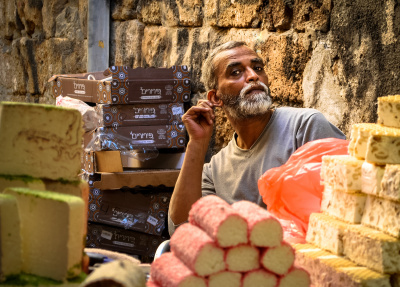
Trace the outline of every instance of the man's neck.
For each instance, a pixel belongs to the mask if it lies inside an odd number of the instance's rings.
[[[239,120],[233,119],[228,115],[227,115],[233,128],[238,136],[236,140],[238,147],[245,149],[250,149],[255,142],[259,137],[268,123],[272,115],[273,110],[268,110],[268,112],[264,115],[248,119],[243,120]]]

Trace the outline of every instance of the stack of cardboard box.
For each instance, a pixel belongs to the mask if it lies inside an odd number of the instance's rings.
[[[101,248],[136,255],[144,262],[151,262],[160,243],[168,238],[166,219],[170,197],[177,178],[184,154],[187,137],[181,118],[185,110],[184,105],[190,98],[190,81],[188,68],[184,66],[176,66],[169,68],[139,68],[133,69],[123,66],[114,66],[102,72],[72,75],[55,75],[50,80],[53,84],[53,93],[55,97],[66,96],[94,104],[97,117],[96,129],[85,134],[84,139],[85,149],[82,160],[82,168],[90,187],[89,201],[87,246]]]

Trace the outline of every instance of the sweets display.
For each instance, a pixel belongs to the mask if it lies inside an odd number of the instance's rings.
[[[0,105],[0,141],[2,144],[0,151],[0,174],[7,175],[27,175],[38,178],[46,178],[56,180],[76,180],[80,170],[82,131],[81,115],[78,110],[62,108],[48,105],[2,102]]]
[[[181,286],[207,286],[218,287],[231,286],[272,286],[299,287],[310,286],[310,279],[308,273],[301,268],[294,265],[295,251],[289,244],[282,239],[282,227],[275,224],[280,222],[273,218],[269,212],[255,204],[248,202],[240,202],[230,205],[217,196],[211,195],[202,198],[193,204],[189,214],[189,223],[185,223],[177,228],[170,241],[171,252],[164,253],[159,257],[155,259],[151,266],[149,282],[147,286],[166,286],[170,287]],[[266,229],[257,231],[274,239],[266,243],[273,246],[265,247],[265,242],[261,240],[262,247],[248,240],[255,228],[262,229]],[[236,245],[233,240],[227,245],[227,233],[235,237]],[[215,268],[211,268],[210,264],[214,264]],[[221,261],[221,250],[223,260]],[[260,226],[256,227],[259,222]]]
[[[229,247],[248,243],[247,228],[247,224],[244,218],[226,202],[218,197],[212,196],[197,201],[192,207],[189,213],[189,222],[194,225],[196,225],[205,230],[210,237],[217,242],[220,247]]]
[[[386,126],[391,127],[400,128],[400,116],[399,118],[400,110],[400,95],[393,95],[395,96],[379,97],[378,100],[378,118],[377,123]]]
[[[60,281],[70,278],[77,277],[82,271],[82,260],[83,240],[85,236],[85,221],[84,223],[85,213],[84,203],[81,198],[74,196],[70,196],[53,192],[37,191],[20,188],[7,188],[2,193],[11,195],[17,200],[20,223],[22,266],[21,271],[30,274],[34,274]],[[53,237],[48,235],[52,233],[56,234]]]
[[[4,143],[0,152],[0,229],[1,254],[0,261],[0,281],[2,286],[77,286],[85,279],[83,271],[84,255],[83,251],[86,234],[86,226],[88,194],[88,184],[79,180],[82,130],[81,114],[76,110],[45,105],[2,102],[0,106],[0,137]]]
[[[296,252],[296,263],[310,272],[312,283],[317,286],[399,286],[400,262],[400,189],[400,169],[397,163],[400,152],[398,145],[400,133],[396,121],[399,114],[396,107],[399,97],[395,96],[378,98],[378,124],[364,123],[353,125],[351,140],[349,146],[349,155],[335,156],[323,156],[321,171],[321,176],[324,186],[324,190],[321,208],[322,213],[311,214],[306,238],[307,244],[294,245]],[[338,184],[345,182],[352,184]]]

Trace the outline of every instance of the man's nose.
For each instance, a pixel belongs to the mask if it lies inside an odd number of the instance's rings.
[[[246,75],[246,81],[249,82],[253,81],[257,81],[259,80],[259,76],[253,69],[249,68],[248,70],[247,68]]]

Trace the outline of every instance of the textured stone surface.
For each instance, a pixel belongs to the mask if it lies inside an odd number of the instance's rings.
[[[262,18],[262,13],[260,13],[263,7],[263,0],[204,0],[204,7],[205,11],[204,14],[206,23],[212,26],[225,27],[252,27],[256,28],[261,24]]]
[[[140,0],[114,0],[110,2],[111,6],[111,18],[114,20],[120,20],[120,21],[136,19],[137,17],[137,6]]]
[[[161,25],[162,19],[162,10],[161,12],[162,1],[160,0],[139,0],[137,8],[138,16],[137,16],[139,20],[146,24]]]
[[[321,31],[327,32],[329,28],[330,13],[332,8],[332,0],[295,0],[293,7],[293,18],[294,28],[298,31],[305,32],[306,28],[310,28]]]
[[[244,40],[254,47],[265,61],[275,105],[302,106],[316,108],[349,136],[350,128],[354,122],[376,122],[376,99],[381,96],[400,93],[399,79],[400,71],[400,6],[396,0],[378,1],[368,0],[199,0],[112,0],[111,5],[111,20],[110,65],[145,66],[168,67],[174,65],[188,65],[191,70],[193,103],[206,94],[201,79],[201,67],[210,50],[227,40]],[[88,0],[0,0],[0,56],[2,60],[0,67],[0,100],[6,100],[53,103],[47,84],[48,78],[54,74],[86,72],[86,61]],[[222,111],[217,110],[217,125],[213,142],[213,152],[217,151],[231,139],[232,131]]]
[[[141,48],[142,40],[144,32],[144,25],[137,20],[119,22],[121,21],[113,21],[111,28],[111,43],[115,43],[110,47],[110,65],[121,65],[133,67],[137,67],[140,66],[141,60]]]

